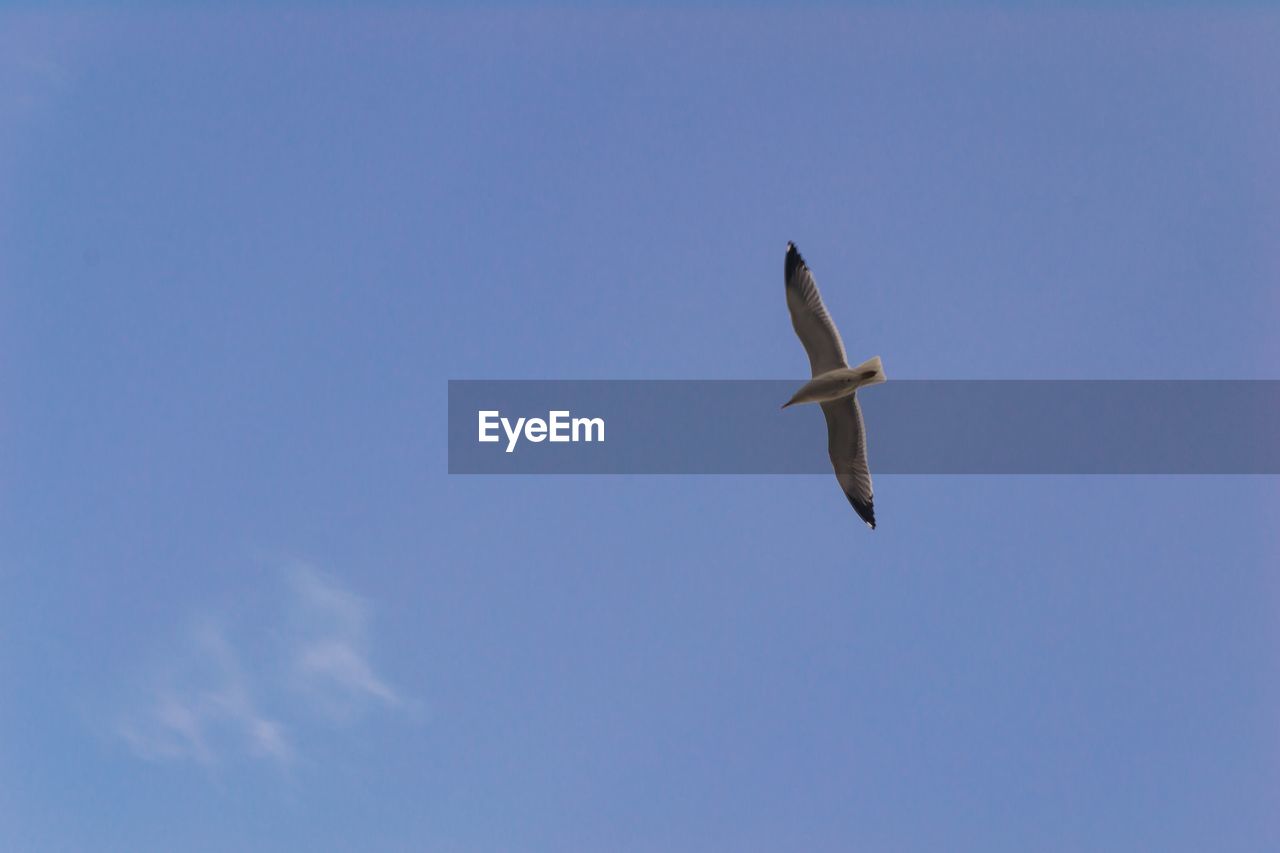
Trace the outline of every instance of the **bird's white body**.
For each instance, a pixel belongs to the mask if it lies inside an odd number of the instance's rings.
[[[832,370],[815,377],[799,389],[782,408],[805,403],[820,403],[850,396],[860,388],[885,382],[886,378],[882,366],[880,357],[877,356],[853,368],[845,367]]]

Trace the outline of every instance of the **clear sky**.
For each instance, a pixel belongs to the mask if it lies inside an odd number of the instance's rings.
[[[795,239],[813,268],[854,359],[880,354],[895,378],[1280,378],[1280,16],[1261,7],[916,10],[809,8],[506,9],[286,8],[264,13],[138,4],[126,12],[8,10],[0,15],[0,848],[7,850],[1256,850],[1280,848],[1280,484],[1271,477],[878,477],[876,532],[858,522],[831,477],[448,477],[444,428],[448,378],[793,378],[807,370],[783,304],[782,249]]]

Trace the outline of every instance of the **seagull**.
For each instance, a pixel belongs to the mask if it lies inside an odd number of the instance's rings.
[[[794,243],[788,242],[785,261],[785,291],[793,327],[808,355],[813,376],[782,408],[797,404],[816,402],[820,404],[827,422],[829,455],[838,482],[855,512],[872,530],[876,528],[872,484],[868,464],[865,427],[856,394],[857,389],[887,381],[880,358],[876,356],[852,369],[848,367],[845,350],[840,335],[823,302],[815,281]]]

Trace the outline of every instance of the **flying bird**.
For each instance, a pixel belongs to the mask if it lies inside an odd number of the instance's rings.
[[[839,333],[824,304],[812,274],[794,244],[788,242],[785,263],[785,282],[786,298],[794,329],[809,357],[812,377],[782,408],[797,404],[816,402],[820,404],[827,422],[829,455],[839,484],[856,513],[872,529],[876,528],[872,485],[868,463],[865,427],[856,394],[857,389],[886,381],[880,357],[876,356],[853,368],[848,367],[845,349]]]

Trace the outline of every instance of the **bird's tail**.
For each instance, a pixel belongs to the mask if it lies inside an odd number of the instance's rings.
[[[865,375],[869,374],[866,379],[859,383],[859,387],[865,387],[876,384],[884,383],[887,379],[879,356],[875,356],[854,368],[860,375]]]

